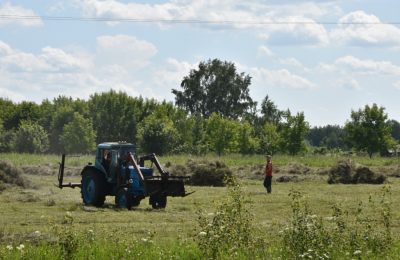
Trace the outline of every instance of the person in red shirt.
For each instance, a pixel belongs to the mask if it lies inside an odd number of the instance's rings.
[[[268,193],[271,193],[272,189],[272,160],[271,162],[272,157],[269,155],[266,156],[267,162],[265,168],[265,177],[264,182],[263,184],[266,189]]]

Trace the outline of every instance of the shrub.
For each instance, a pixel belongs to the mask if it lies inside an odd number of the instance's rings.
[[[292,220],[282,232],[282,242],[284,246],[284,257],[292,259],[306,258],[319,259],[341,259],[345,258],[370,259],[378,259],[390,250],[393,241],[391,231],[392,218],[391,213],[390,187],[384,186],[380,196],[375,200],[370,198],[368,203],[365,207],[361,201],[358,205],[355,214],[350,214],[346,211],[342,209],[340,205],[332,205],[332,217],[324,218],[314,214],[310,209],[302,194],[297,191],[291,191],[290,195],[292,200]],[[365,208],[373,208],[373,214],[365,214]]]
[[[230,257],[248,259],[253,258],[262,251],[266,250],[265,245],[262,240],[254,235],[258,233],[252,228],[252,217],[247,208],[245,202],[245,197],[240,185],[234,177],[227,180],[228,188],[228,196],[218,205],[215,213],[206,214],[202,212],[199,213],[198,223],[200,227],[200,231],[197,236],[196,240],[201,251],[208,259],[217,259]]]
[[[47,151],[49,145],[49,141],[48,136],[46,132],[42,126],[35,122],[27,121],[22,121],[15,135],[15,149],[17,152],[38,153],[42,153]]]

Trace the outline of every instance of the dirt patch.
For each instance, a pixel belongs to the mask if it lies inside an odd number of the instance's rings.
[[[378,174],[374,172],[368,167],[356,164],[350,160],[346,160],[344,161],[339,161],[336,166],[332,167],[329,172],[328,183],[331,184],[339,183],[346,184],[357,184],[361,183],[368,184],[381,184],[385,182],[386,176],[382,174]]]
[[[30,183],[22,177],[23,171],[10,163],[6,161],[0,161],[0,192],[12,186],[19,186],[24,188],[28,188],[30,185]]]

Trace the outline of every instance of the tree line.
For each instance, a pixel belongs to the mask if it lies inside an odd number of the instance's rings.
[[[267,94],[260,105],[249,96],[251,77],[243,73],[238,73],[234,63],[216,59],[200,62],[199,66],[183,78],[179,89],[172,89],[176,103],[130,96],[124,92],[111,91],[92,94],[88,100],[76,99],[64,96],[60,96],[51,100],[45,99],[39,104],[27,101],[16,103],[0,97],[0,152],[59,153],[88,153],[93,152],[97,143],[112,141],[125,141],[135,143],[139,153],[176,154],[204,154],[213,152],[219,155],[229,153],[254,154],[267,154],[285,153],[293,155],[307,152],[311,146],[345,150],[355,149],[366,152],[371,155],[393,146],[399,141],[399,123],[394,120],[388,120],[383,108],[375,105],[351,112],[351,118],[344,127],[334,126],[317,127],[311,128],[302,111],[294,114],[289,110],[280,110]]]

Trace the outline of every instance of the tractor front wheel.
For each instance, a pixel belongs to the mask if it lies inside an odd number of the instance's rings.
[[[126,208],[129,210],[131,209],[132,205],[132,203],[130,195],[128,193],[127,188],[123,188],[119,189],[116,195],[115,200],[116,206],[119,208]]]
[[[165,208],[167,203],[167,198],[164,194],[158,193],[155,194],[150,196],[150,201],[149,201],[152,206],[153,209],[158,209]]]
[[[103,206],[105,199],[105,193],[106,185],[104,177],[100,173],[90,169],[86,169],[82,174],[81,187],[81,192],[84,205],[92,205],[98,207]]]

